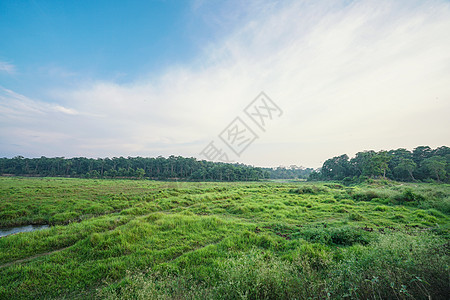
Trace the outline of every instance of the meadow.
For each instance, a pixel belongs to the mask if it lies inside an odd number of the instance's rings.
[[[0,299],[311,299],[442,299],[447,299],[450,292],[450,184],[402,183],[384,180],[372,180],[356,185],[346,186],[336,182],[209,182],[172,182],[137,180],[2,177],[0,181],[0,228],[27,225],[51,225],[48,229],[16,234],[0,238]]]

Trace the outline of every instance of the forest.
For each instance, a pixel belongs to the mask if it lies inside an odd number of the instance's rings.
[[[47,176],[56,177],[105,178],[135,178],[139,179],[146,178],[158,180],[231,181],[251,181],[263,179],[306,179],[314,169],[294,166],[270,168],[260,168],[242,164],[234,164],[208,161],[171,155],[167,158],[160,156],[156,158],[130,157],[97,158],[97,159],[81,157],[73,158],[56,157],[52,158],[43,157],[37,158],[26,158],[19,156],[12,158],[0,158],[0,174],[7,175],[43,177]]]
[[[158,180],[231,181],[252,181],[270,177],[270,175],[267,170],[242,164],[234,164],[206,161],[204,160],[200,161],[194,158],[188,158],[173,155],[166,158],[159,156],[155,158],[129,157],[97,158],[97,159],[81,157],[73,158],[56,157],[52,158],[43,157],[37,158],[25,158],[21,156],[17,156],[13,158],[0,158],[0,174],[7,174],[25,176],[37,176],[95,178],[146,178]]]
[[[450,147],[444,146],[433,149],[428,146],[418,146],[411,151],[404,148],[386,151],[379,151],[369,150],[356,153],[355,157],[351,158],[346,154],[327,159],[319,169],[299,167],[293,165],[288,167],[262,168],[238,163],[234,164],[201,160],[179,156],[149,158],[139,157],[87,158],[83,157],[69,158],[60,157],[48,158],[43,156],[39,158],[26,158],[19,156],[12,158],[0,158],[0,174],[8,175],[46,177],[110,178],[124,178],[164,180],[209,181],[254,181],[266,179],[307,179],[312,181],[325,180],[334,180],[346,183],[358,183],[370,178],[381,178],[407,182],[421,181],[426,182],[450,182]]]
[[[418,181],[430,182],[434,181],[441,182],[450,182],[450,147],[444,146],[433,149],[428,146],[418,146],[411,151],[401,148],[394,150],[376,152],[372,150],[368,151],[359,152],[351,159],[345,154],[331,158],[325,161],[320,171],[312,173],[309,178],[312,180],[342,180],[349,183],[370,178],[380,177],[398,181],[407,181],[411,182]]]

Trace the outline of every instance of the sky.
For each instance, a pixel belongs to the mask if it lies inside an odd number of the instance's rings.
[[[2,0],[0,4],[0,157],[24,156],[29,157],[103,157],[136,156],[149,157],[177,155],[209,160],[237,162],[258,166],[291,166],[319,167],[326,159],[346,153],[351,156],[362,150],[412,149],[423,144],[436,148],[450,143],[450,1],[380,0],[374,1],[326,0],[310,1],[169,0],[131,1],[78,1]]]

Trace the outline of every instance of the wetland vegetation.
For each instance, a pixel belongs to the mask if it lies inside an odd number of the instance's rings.
[[[140,180],[2,177],[0,181],[0,227],[31,225],[50,225],[49,229],[15,234],[0,238],[0,298],[20,299],[25,298],[192,299],[295,299],[352,298],[445,299],[449,293],[449,240],[450,186],[446,184],[420,183],[402,183],[386,180],[370,180],[354,185],[346,186],[336,182],[172,182]]]

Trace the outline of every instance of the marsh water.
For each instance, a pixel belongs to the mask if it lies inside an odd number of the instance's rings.
[[[30,232],[32,231],[45,229],[50,227],[47,225],[25,225],[27,226],[22,226],[6,228],[0,228],[0,238],[6,236],[13,234],[24,232]]]

